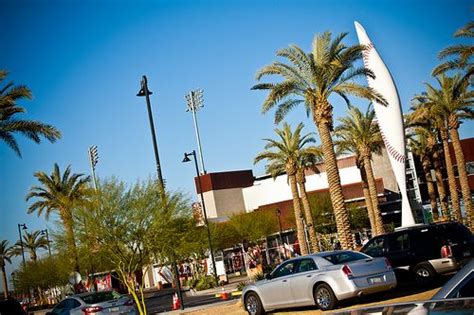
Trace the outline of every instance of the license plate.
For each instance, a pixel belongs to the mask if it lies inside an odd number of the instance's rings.
[[[114,308],[110,308],[110,312],[118,312],[119,311],[119,307],[112,307]]]
[[[466,257],[470,256],[471,254],[469,250],[467,250],[463,252],[463,256]]]
[[[375,284],[384,282],[384,278],[382,277],[371,277],[373,278],[369,278],[368,281],[371,284]]]

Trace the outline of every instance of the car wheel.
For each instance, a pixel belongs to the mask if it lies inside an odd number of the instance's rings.
[[[430,263],[424,262],[425,263],[420,263],[416,265],[413,269],[416,278],[416,282],[421,285],[426,285],[432,283],[436,275],[436,273]]]
[[[247,312],[251,315],[260,315],[265,314],[262,304],[258,296],[255,292],[249,292],[245,297],[245,308]]]
[[[323,284],[318,285],[314,290],[314,294],[313,292],[315,302],[318,307],[319,308],[324,311],[326,310],[330,310],[336,307],[338,302],[338,301],[333,291],[329,285],[323,283]]]

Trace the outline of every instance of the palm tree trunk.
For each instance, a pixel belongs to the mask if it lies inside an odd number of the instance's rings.
[[[301,208],[296,181],[295,175],[288,175],[288,177],[292,194],[294,211],[296,224],[297,236],[300,248],[301,254],[306,255],[309,253],[305,239],[304,228],[302,220],[302,215]]]
[[[319,122],[314,118],[321,140],[325,166],[328,180],[330,196],[336,221],[336,225],[340,242],[343,249],[352,249],[354,245],[353,240],[348,213],[344,202],[344,198],[337,165],[337,161],[334,149],[334,145],[331,136],[329,123],[325,122],[317,123]]]
[[[34,249],[30,249],[30,259],[34,262],[36,262],[37,258],[37,255],[35,250]]]
[[[440,131],[441,131],[441,136],[444,153],[448,178],[449,189],[450,193],[452,210],[452,214],[457,222],[462,222],[459,200],[457,189],[456,179],[454,174],[452,161],[449,149],[449,142],[448,132],[446,127],[442,127]]]
[[[385,233],[383,222],[380,211],[375,181],[371,163],[370,155],[364,155],[364,169],[366,173],[372,205],[373,212],[376,229],[377,235],[380,235]]]
[[[446,217],[449,218],[451,217],[448,206],[447,196],[446,189],[441,168],[442,168],[442,164],[440,160],[439,152],[437,148],[433,151],[433,158],[435,175],[436,179],[437,189],[439,196],[442,213],[442,217]]]
[[[73,219],[71,214],[69,210],[63,209],[61,209],[61,216],[65,229],[68,248],[70,260],[75,272],[76,271],[79,272],[80,271],[79,267],[77,250],[76,246],[74,233],[73,226]]]
[[[461,189],[464,203],[464,207],[466,212],[467,218],[467,225],[470,227],[471,231],[474,231],[474,221],[472,205],[472,199],[470,190],[468,182],[467,173],[465,165],[465,160],[464,156],[460,142],[458,129],[450,129],[450,133],[454,150],[458,172]]]
[[[370,224],[372,233],[375,237],[377,234],[376,224],[375,222],[372,204],[372,200],[371,200],[369,188],[367,180],[367,176],[365,170],[363,166],[358,167],[361,175],[362,183],[362,188],[365,200],[367,210]]]
[[[8,284],[6,275],[5,268],[3,265],[1,268],[3,282],[3,286],[4,298],[7,299],[8,297],[8,292],[9,294],[8,288]]]
[[[310,248],[311,246],[311,252],[319,252],[319,244],[317,236],[315,230],[314,226],[314,222],[310,205],[305,186],[304,170],[300,172],[298,172],[297,179],[299,189],[304,212],[306,221],[308,228],[310,241],[311,243]]]
[[[434,221],[437,221],[439,219],[439,215],[437,206],[436,195],[434,185],[431,174],[431,170],[429,158],[427,155],[423,155],[419,157],[421,158],[423,171],[426,183],[427,183],[427,188],[430,201],[430,204],[432,211]]]

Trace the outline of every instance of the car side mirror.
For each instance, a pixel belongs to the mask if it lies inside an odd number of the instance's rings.
[[[272,278],[270,273],[266,273],[264,276],[266,280],[271,280],[271,278]]]

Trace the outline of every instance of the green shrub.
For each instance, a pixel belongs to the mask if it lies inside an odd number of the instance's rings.
[[[249,283],[246,281],[241,281],[237,286],[237,290],[240,291],[244,290],[242,289]]]
[[[198,291],[209,289],[218,286],[214,277],[207,275],[209,276],[204,276],[198,279],[198,280],[195,286],[195,289]]]

